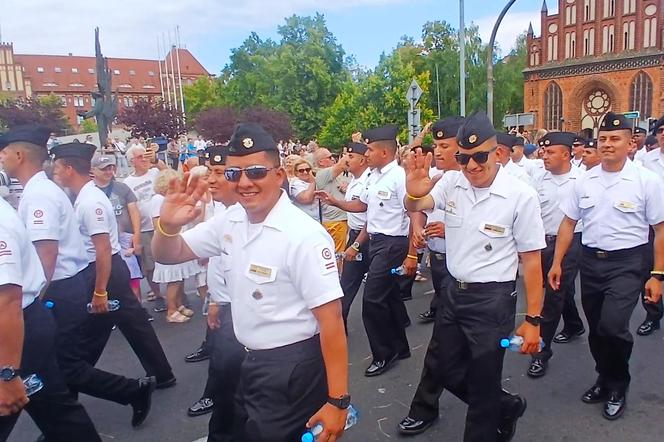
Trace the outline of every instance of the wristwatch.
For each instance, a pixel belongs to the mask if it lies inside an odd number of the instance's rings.
[[[664,274],[661,273],[663,272],[657,272],[653,271],[652,273],[651,271],[651,277],[654,278],[659,281],[664,281]]]
[[[360,248],[360,243],[356,241],[352,243],[351,248],[359,252]]]
[[[14,367],[10,366],[5,366],[0,368],[0,380],[7,382],[11,381],[18,376],[18,372]]]
[[[350,406],[351,396],[347,394],[346,394],[338,398],[336,398],[328,397],[327,402],[332,405],[340,409],[346,409]]]
[[[542,316],[539,315],[535,316],[526,315],[525,317],[525,321],[534,326],[538,326],[540,325],[542,320]]]

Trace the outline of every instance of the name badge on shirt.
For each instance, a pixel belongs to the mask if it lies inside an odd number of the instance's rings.
[[[390,199],[391,195],[391,192],[386,190],[379,190],[377,193],[378,198],[383,200],[387,200]]]
[[[481,224],[480,230],[485,234],[490,237],[498,238],[507,236],[507,232],[508,230],[507,226],[497,224],[487,223],[485,222]]]
[[[616,203],[614,207],[619,210],[623,212],[634,212],[636,211],[638,207],[635,203],[628,201],[620,201]]]
[[[249,271],[250,274],[267,278],[271,278],[272,274],[272,269],[268,267],[261,266],[256,264],[250,264]]]

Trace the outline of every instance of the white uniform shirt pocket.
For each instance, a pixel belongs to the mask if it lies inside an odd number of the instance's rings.
[[[491,238],[503,238],[508,236],[510,230],[509,226],[502,224],[490,222],[483,222],[479,224],[479,229],[482,233]]]
[[[246,300],[246,305],[250,305],[255,311],[261,314],[270,314],[274,312],[276,308],[276,298],[277,294],[275,291],[276,285],[275,283],[278,271],[278,267],[259,264],[255,263],[250,263],[244,273],[244,276],[255,284],[248,284],[249,289],[249,293],[236,294],[243,296]]]

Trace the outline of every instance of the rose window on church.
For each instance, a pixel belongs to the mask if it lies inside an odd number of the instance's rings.
[[[605,114],[609,110],[611,105],[610,98],[607,93],[601,90],[597,90],[589,95],[586,100],[584,104],[588,114],[592,116],[600,116]]]

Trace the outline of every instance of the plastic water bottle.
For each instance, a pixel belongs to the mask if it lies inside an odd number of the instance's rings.
[[[323,426],[319,423],[313,427],[309,430],[304,433],[301,438],[301,442],[314,442],[317,438],[323,431]],[[344,429],[345,430],[353,426],[357,423],[359,418],[359,413],[352,404],[347,408],[348,412]]]
[[[23,379],[23,383],[25,387],[26,393],[27,396],[31,396],[41,390],[44,386],[42,380],[35,374],[33,374]]]
[[[119,300],[110,300],[107,302],[108,310],[109,312],[113,312],[118,310],[120,308],[120,304]],[[89,303],[87,305],[87,309],[88,313],[92,313],[92,305],[93,304]]]
[[[44,305],[47,309],[53,309],[55,304],[54,303],[53,301],[46,301],[45,300]]]
[[[391,269],[390,272],[391,275],[402,276],[406,274],[406,271],[404,266],[402,264],[402,266],[395,268]]]
[[[513,335],[508,338],[501,339],[500,343],[500,347],[515,352],[520,352],[522,346],[524,341],[523,337],[518,335]],[[540,350],[544,348],[544,344],[541,338],[539,345]]]

